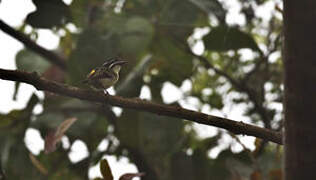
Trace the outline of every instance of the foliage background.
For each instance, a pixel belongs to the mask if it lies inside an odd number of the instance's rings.
[[[27,49],[21,50],[16,56],[16,69],[41,72],[45,78],[81,87],[80,82],[91,69],[103,63],[105,59],[119,55],[130,62],[121,72],[121,80],[115,87],[115,94],[126,97],[139,97],[143,88],[150,91],[150,101],[190,107],[200,111],[230,116],[231,111],[236,108],[244,114],[249,122],[277,130],[282,129],[281,110],[280,105],[282,101],[282,62],[280,56],[282,26],[281,13],[277,5],[271,12],[271,17],[266,19],[257,15],[257,9],[268,4],[275,4],[273,0],[239,1],[233,7],[222,1],[210,0],[173,0],[163,1],[149,0],[121,1],[75,0],[69,5],[60,0],[47,1],[33,0],[36,10],[25,17],[25,23],[17,29],[32,39],[38,39],[38,29],[47,29],[60,37],[59,46],[53,51],[66,59],[68,69],[64,72],[37,54]],[[244,145],[238,153],[231,148],[235,143],[241,143],[240,136],[234,136],[225,131],[219,130],[210,137],[200,137],[199,131],[193,123],[181,120],[170,120],[170,118],[132,110],[124,110],[120,113],[106,113],[95,104],[45,93],[44,98],[39,98],[35,93],[29,100],[24,109],[17,109],[1,114],[0,120],[1,136],[1,166],[9,179],[88,179],[88,168],[93,166],[105,155],[114,155],[118,157],[128,157],[140,171],[147,173],[142,179],[280,179],[282,174],[280,169],[282,148],[256,139],[254,149],[249,149]],[[25,133],[28,128],[39,129],[42,137],[68,117],[75,117],[79,119],[67,134],[70,144],[79,139],[85,143],[89,152],[88,156],[79,162],[71,162],[68,156],[70,148],[59,147],[57,151],[48,155],[42,153],[35,155],[37,163],[31,160],[29,151],[24,142]],[[174,86],[178,89],[188,84],[189,88],[178,92],[182,94],[174,101],[168,101],[162,95],[166,84]],[[238,4],[242,22],[234,23],[230,21],[232,11]],[[208,156],[212,150],[221,146],[224,140],[226,147],[215,157]],[[100,151],[97,147],[104,138],[110,143],[105,150]],[[34,108],[37,104],[43,107],[42,113],[34,113]],[[48,174],[43,173],[36,165],[46,168]],[[20,90],[17,83],[14,95]]]

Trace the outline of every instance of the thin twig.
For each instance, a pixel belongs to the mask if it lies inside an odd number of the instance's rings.
[[[239,138],[239,137],[234,134],[230,133],[231,137],[235,139],[243,148],[244,150],[248,155],[255,167],[255,169],[259,170],[259,167],[258,162],[251,150],[243,143],[241,141]]]
[[[33,51],[37,53],[48,60],[51,63],[56,65],[61,68],[61,69],[66,70],[66,60],[60,56],[55,53],[44,48],[40,46],[30,39],[24,34],[14,29],[1,20],[0,21],[0,29],[4,32],[23,43],[26,47]]]
[[[189,49],[187,49],[186,52],[196,58],[202,62],[207,69],[211,69],[215,71],[215,73],[227,79],[229,83],[231,83],[234,87],[242,92],[246,93],[250,101],[252,101],[254,105],[254,107],[262,118],[266,128],[271,128],[270,121],[268,117],[265,109],[258,101],[256,97],[256,95],[254,91],[250,89],[250,88],[240,81],[234,79],[229,75],[225,72],[217,68],[210,63],[207,58],[203,57],[204,56],[199,56],[195,54]]]
[[[212,64],[209,61],[206,57],[197,55],[192,51],[190,47],[186,46],[184,42],[171,35],[168,36],[173,39],[175,43],[176,46],[193,57],[197,58],[207,69],[211,69],[215,71],[216,74],[223,77],[227,79],[229,83],[231,83],[234,87],[242,92],[246,93],[250,101],[252,101],[254,105],[254,107],[262,118],[262,122],[263,121],[266,128],[270,129],[271,127],[270,121],[265,108],[262,105],[257,99],[254,91],[243,83],[243,81],[237,80],[233,78],[228,74],[224,71],[218,68],[217,68]],[[263,55],[262,53],[259,54]]]

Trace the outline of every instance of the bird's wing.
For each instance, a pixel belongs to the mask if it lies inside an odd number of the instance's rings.
[[[93,80],[101,79],[106,78],[112,78],[113,76],[113,74],[109,73],[111,72],[105,71],[103,71],[99,72],[101,71],[95,72],[97,71],[92,70],[88,76],[87,78]]]
[[[91,70],[91,72],[87,75],[86,79],[89,79],[93,77],[96,73],[96,69],[95,69]]]

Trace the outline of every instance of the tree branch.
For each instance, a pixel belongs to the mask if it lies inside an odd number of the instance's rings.
[[[4,32],[13,37],[21,42],[28,48],[33,51],[37,53],[48,60],[51,63],[56,65],[61,68],[61,69],[66,70],[66,60],[60,56],[59,56],[55,53],[44,48],[38,45],[21,32],[17,31],[11,27],[1,20],[0,21],[0,29]]]
[[[36,73],[31,73],[20,71],[8,70],[0,69],[0,79],[15,81],[18,81],[33,85],[35,87],[39,90],[43,90],[55,93],[60,95],[67,96],[89,101],[98,102],[104,104],[109,104],[115,106],[149,112],[161,115],[185,119],[202,124],[219,127],[227,130],[232,132],[236,134],[243,134],[257,137],[266,140],[274,142],[278,144],[282,144],[282,134],[271,130],[240,122],[235,121],[228,119],[205,114],[200,112],[193,111],[179,107],[158,104],[142,100],[135,98],[133,99],[129,98],[125,98],[117,96],[106,95],[102,92],[98,92],[86,89],[82,89],[48,80],[41,77]]]
[[[225,72],[217,68],[210,63],[205,57],[196,55],[189,49],[185,50],[191,55],[196,58],[200,60],[204,65],[207,69],[211,69],[215,71],[215,73],[227,79],[234,87],[242,92],[246,93],[249,99],[249,100],[253,102],[255,107],[254,108],[256,109],[263,120],[265,127],[270,129],[271,127],[270,121],[267,114],[266,110],[258,100],[257,100],[255,92],[249,88],[249,87],[242,83],[234,79],[229,75]]]
[[[185,43],[171,35],[172,36],[168,35],[177,43],[174,44],[184,51],[193,57],[197,58],[200,62],[202,62],[207,69],[212,69],[217,74],[227,79],[231,84],[231,85],[242,92],[246,93],[249,99],[249,100],[253,102],[256,110],[261,117],[264,124],[266,128],[271,129],[270,119],[269,118],[266,110],[262,105],[257,99],[256,97],[256,93],[250,88],[241,82],[233,78],[228,74],[224,71],[215,67],[215,66],[208,61],[208,59],[203,56],[201,56],[194,54],[190,47],[186,46]]]

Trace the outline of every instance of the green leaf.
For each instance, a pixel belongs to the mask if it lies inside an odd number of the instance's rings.
[[[154,31],[154,29],[147,19],[140,17],[131,17],[127,22],[124,27],[125,31],[122,37],[120,37],[120,42],[122,47],[122,51],[126,52],[124,53],[136,54],[136,55],[142,52],[147,48],[153,37]]]
[[[51,28],[57,26],[59,26],[67,22],[70,18],[69,10],[67,5],[61,0],[52,0],[48,1],[40,0],[33,0],[33,4],[34,3],[36,7],[36,11],[29,14],[26,19],[26,22],[36,28]]]
[[[169,117],[165,117],[149,113],[141,112],[136,112],[132,110],[124,110],[120,118],[117,122],[119,137],[122,143],[134,148],[141,148],[143,152],[145,152],[149,154],[153,153],[153,157],[163,156],[164,153],[171,154],[178,147],[177,144],[181,138],[182,129],[184,125],[181,120]]]
[[[169,81],[173,83],[178,86],[180,86],[183,80],[190,77],[192,73],[193,68],[192,57],[183,50],[179,48],[171,41],[162,37],[156,37],[155,44],[154,42],[153,49],[154,55],[153,60],[155,61],[153,67],[158,70],[158,74],[153,76],[153,80],[157,82],[162,83],[166,81]]]
[[[241,31],[236,27],[230,27],[223,25],[211,29],[211,32],[203,38],[205,45],[206,49],[210,50],[219,51],[237,50],[243,48],[249,48],[259,52],[261,52],[257,44],[254,40],[251,35]]]
[[[216,0],[188,0],[192,3],[204,11],[209,14],[214,14],[220,21],[224,22],[226,14],[226,12],[221,3],[220,3]]]
[[[13,123],[14,123],[14,121],[21,117],[22,113],[23,115],[23,110],[13,110],[11,111],[7,114],[0,114],[0,128],[4,128],[7,127]]]
[[[16,56],[16,65],[18,70],[28,71],[30,72],[35,71],[41,73],[45,72],[50,66],[50,63],[46,60],[40,56],[28,50],[24,49],[20,51],[19,51]]]
[[[195,6],[190,2],[186,0],[171,0],[165,2],[162,9],[160,13],[159,22],[158,22],[165,31],[168,31],[168,33],[172,34],[179,39],[184,40],[192,33],[194,28],[197,26],[206,26],[208,23],[208,18],[202,10],[196,6]]]
[[[50,153],[55,151],[56,149],[56,144],[61,141],[61,139],[65,134],[68,129],[72,126],[75,121],[77,121],[77,118],[69,118],[64,121],[57,127],[55,131],[48,133],[45,138],[45,153]]]
[[[231,150],[227,149],[227,150],[222,151],[214,161],[208,171],[212,171],[212,177],[215,179],[232,179],[232,177],[236,174],[242,178],[243,179],[248,179],[248,178],[253,171],[253,165],[249,156],[249,152],[243,151],[239,153],[235,154]]]
[[[204,139],[199,142],[199,148],[205,151],[207,151],[215,147],[220,143],[218,142],[221,137],[221,134],[220,133],[215,136],[211,137],[209,137]]]
[[[63,115],[59,112],[47,112],[42,114],[38,116],[37,117],[36,121],[32,122],[32,126],[40,129],[42,128],[53,129],[57,127],[58,125],[59,124],[65,119]]]
[[[75,0],[77,1],[72,1],[71,5],[69,7],[71,14],[73,18],[72,17],[72,22],[78,27],[83,27],[87,25],[88,8],[92,6],[90,6],[91,1],[81,0]]]
[[[24,124],[25,125],[28,124],[29,119],[30,121],[30,115],[31,117],[34,106],[38,103],[39,99],[38,98],[34,93],[29,100],[25,108],[20,110],[12,110],[7,114],[0,114],[0,128],[8,127],[9,126],[13,124],[16,125],[13,127],[18,128],[20,124],[22,126],[24,126],[21,128],[25,128]],[[12,127],[11,130],[13,129]]]
[[[215,92],[213,92],[208,98],[208,102],[211,107],[211,108],[215,108],[219,109],[223,108],[224,104],[223,103],[222,95]]]
[[[257,159],[258,160],[258,164],[260,164],[260,169],[262,169],[262,173],[264,177],[268,177],[272,171],[282,168],[282,160],[283,162],[282,156],[283,152],[283,148],[280,148],[275,145],[272,145],[270,144],[266,146],[264,150]]]
[[[197,72],[194,76],[193,80],[192,81],[193,84],[192,89],[192,94],[198,96],[200,96],[202,92],[203,89],[207,88],[211,88],[214,86],[212,86],[215,82],[212,78],[207,72],[208,71],[200,71],[202,72]]]
[[[6,150],[8,151],[6,155],[7,155],[8,160],[6,164],[6,172],[7,176],[11,179],[19,179],[23,176],[23,179],[40,179],[41,174],[38,171],[31,162],[28,156],[29,152],[25,146],[24,143],[23,139],[14,138],[14,140],[12,137],[5,142],[5,143],[10,144],[5,148],[9,148]]]
[[[100,170],[102,175],[105,180],[113,180],[113,177],[112,172],[108,163],[106,159],[102,159],[104,160],[101,160],[100,165]]]

